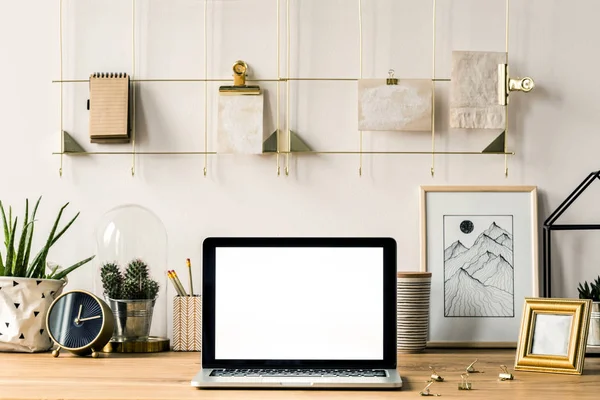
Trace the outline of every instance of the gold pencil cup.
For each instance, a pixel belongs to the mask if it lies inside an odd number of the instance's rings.
[[[202,337],[202,298],[199,296],[175,296],[173,303],[173,351],[201,351]]]

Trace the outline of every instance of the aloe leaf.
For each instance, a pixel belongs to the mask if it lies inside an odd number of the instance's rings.
[[[80,213],[78,212],[73,218],[73,219],[66,224],[63,229],[56,234],[53,239],[51,244],[49,245],[53,245],[66,231],[73,223],[78,217]]]
[[[9,239],[7,251],[6,263],[5,268],[8,268],[11,274],[11,276],[14,276],[14,243],[15,235],[11,234],[9,234]],[[12,228],[12,232],[16,231],[16,226],[18,218],[15,218],[15,220],[14,224]]]
[[[35,204],[31,218],[32,225],[28,233],[27,241],[26,246],[26,250],[23,262],[26,269],[29,265],[29,262],[31,251],[32,242],[34,230],[34,224],[37,211],[40,203],[41,195]],[[27,271],[26,276],[30,277],[30,271],[28,268]]]
[[[4,233],[4,242],[6,247],[8,248],[9,234],[9,230],[5,212],[4,208],[1,201],[0,202],[0,209],[2,216],[3,225]]]
[[[22,276],[26,273],[27,265],[23,263],[25,250],[25,244],[30,226],[32,225],[33,221],[31,221],[24,226],[21,235],[19,242],[18,249],[16,254],[15,269],[14,276]]]
[[[47,240],[45,245],[42,250],[41,257],[37,260],[37,264],[35,267],[33,275],[38,277],[42,275],[44,271],[46,262],[47,255],[49,250],[52,245],[55,233],[61,218],[63,212],[69,203],[66,203],[60,210],[50,233]]]
[[[96,255],[94,255],[75,264],[59,272],[55,275],[51,275],[50,279],[61,279],[74,270],[87,263],[92,260],[95,256]]]
[[[2,258],[2,254],[0,252],[0,278],[2,275],[3,277],[5,273],[5,269]]]

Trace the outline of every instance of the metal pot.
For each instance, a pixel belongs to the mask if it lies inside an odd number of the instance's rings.
[[[153,312],[156,299],[138,300],[107,299],[114,315],[115,325],[113,339],[118,341],[127,340],[144,340],[149,338]]]
[[[590,323],[589,331],[588,340],[587,344],[591,346],[600,346],[600,302],[592,302],[592,309]]]

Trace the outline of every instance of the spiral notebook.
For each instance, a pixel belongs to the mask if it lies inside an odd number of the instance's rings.
[[[89,126],[90,140],[93,143],[124,143],[129,142],[129,95],[130,79],[128,74],[124,73],[95,73],[90,76]]]

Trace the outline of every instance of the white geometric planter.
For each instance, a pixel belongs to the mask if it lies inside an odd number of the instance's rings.
[[[48,309],[53,300],[61,293],[66,281],[61,280],[38,279],[15,277],[0,277],[0,351],[7,352],[35,352],[48,351],[53,344],[46,330],[46,317]]]

